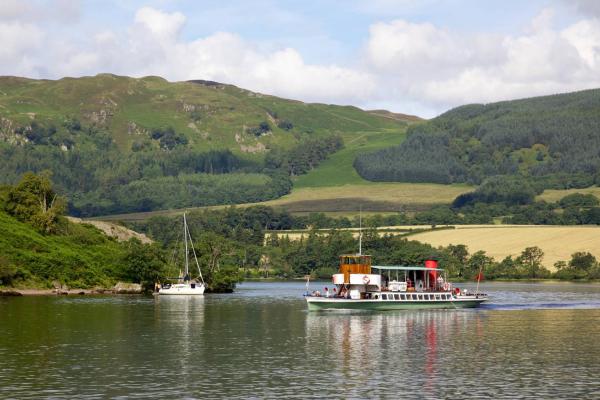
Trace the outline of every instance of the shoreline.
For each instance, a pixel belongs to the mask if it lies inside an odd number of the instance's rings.
[[[47,296],[54,295],[52,296],[67,295],[88,295],[111,294],[116,294],[118,293],[111,289],[104,290],[94,289],[70,289],[66,290],[58,289],[0,289],[0,296]]]
[[[36,289],[30,288],[25,289],[19,288],[0,288],[0,297],[21,296],[58,296],[65,295],[63,296],[84,295],[110,295],[133,294],[143,294],[141,286],[128,286],[126,287],[100,288],[87,289],[73,288]]]

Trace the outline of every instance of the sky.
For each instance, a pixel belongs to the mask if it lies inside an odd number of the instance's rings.
[[[135,0],[0,0],[0,74],[50,79],[111,73],[139,77],[156,74],[170,81],[202,79],[227,83],[255,91],[298,100],[357,106],[366,109],[380,108],[429,118],[461,104],[491,102],[600,87],[600,1],[592,0],[419,0],[309,0],[297,1],[253,0],[221,1]]]

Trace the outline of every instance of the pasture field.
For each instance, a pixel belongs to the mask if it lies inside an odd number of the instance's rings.
[[[305,175],[299,176],[294,182],[294,189],[313,187],[325,187],[338,186],[352,184],[361,184],[366,185],[375,183],[365,180],[359,176],[353,166],[354,160],[359,153],[370,152],[383,148],[398,145],[405,139],[405,128],[398,129],[390,129],[373,132],[365,132],[353,135],[343,134],[344,144],[344,148],[333,154],[316,168]]]
[[[568,195],[576,193],[587,194],[591,194],[595,196],[600,199],[600,187],[594,186],[590,187],[581,189],[573,189],[559,190],[549,189],[545,190],[542,194],[536,197],[536,200],[543,200],[547,202],[555,202],[559,201],[564,197]]]
[[[274,200],[258,203],[251,203],[236,205],[236,207],[245,207],[261,205],[282,209],[294,214],[304,214],[312,212],[322,212],[336,216],[357,216],[361,207],[364,215],[408,211],[417,211],[426,209],[434,205],[451,203],[458,195],[473,190],[472,186],[464,185],[453,185],[406,183],[367,183],[325,187],[307,187],[295,189],[290,194]],[[182,213],[184,209],[175,209],[95,217],[93,219],[117,221],[127,221],[142,220],[161,215],[177,215]],[[185,209],[189,211],[207,209],[222,209],[230,205],[193,208]]]
[[[462,185],[419,184],[414,183],[363,183],[359,184],[348,184],[339,186],[319,187],[306,187],[296,188],[289,194],[278,199],[260,203],[269,206],[285,208],[291,212],[350,212],[357,211],[361,208],[365,211],[376,211],[389,212],[421,210],[430,206],[440,204],[450,204],[458,195],[473,190],[470,186]]]

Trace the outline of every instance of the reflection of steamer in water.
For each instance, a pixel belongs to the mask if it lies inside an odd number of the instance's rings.
[[[339,273],[333,275],[333,283],[337,287],[332,297],[327,293],[323,296],[318,291],[306,296],[309,310],[338,309],[354,309],[377,310],[412,309],[473,308],[478,306],[487,299],[487,295],[480,293],[469,293],[453,287],[442,275],[445,271],[437,267],[437,261],[429,260],[425,262],[425,266],[371,266],[371,256],[360,254],[356,255],[341,255]],[[372,273],[372,269],[377,269],[380,273]]]
[[[387,377],[399,382],[414,378],[414,371],[421,371],[427,377],[426,382],[435,382],[435,376],[451,356],[442,354],[438,350],[462,335],[466,328],[477,327],[482,317],[482,313],[460,312],[450,312],[446,310],[398,311],[397,312],[367,313],[354,311],[330,313],[308,313],[306,319],[307,348],[312,352],[323,348],[323,343],[327,344],[326,350],[329,356],[338,363],[345,385],[345,397],[352,398],[378,397],[379,383]],[[363,388],[372,389],[374,394],[366,397]],[[443,394],[435,393],[429,398],[443,398]],[[402,397],[403,392],[395,393],[393,397]]]

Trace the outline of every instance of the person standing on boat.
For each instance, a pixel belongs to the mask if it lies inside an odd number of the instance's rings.
[[[330,297],[330,295],[329,291],[327,287],[325,287],[324,290],[324,295],[326,298]]]

